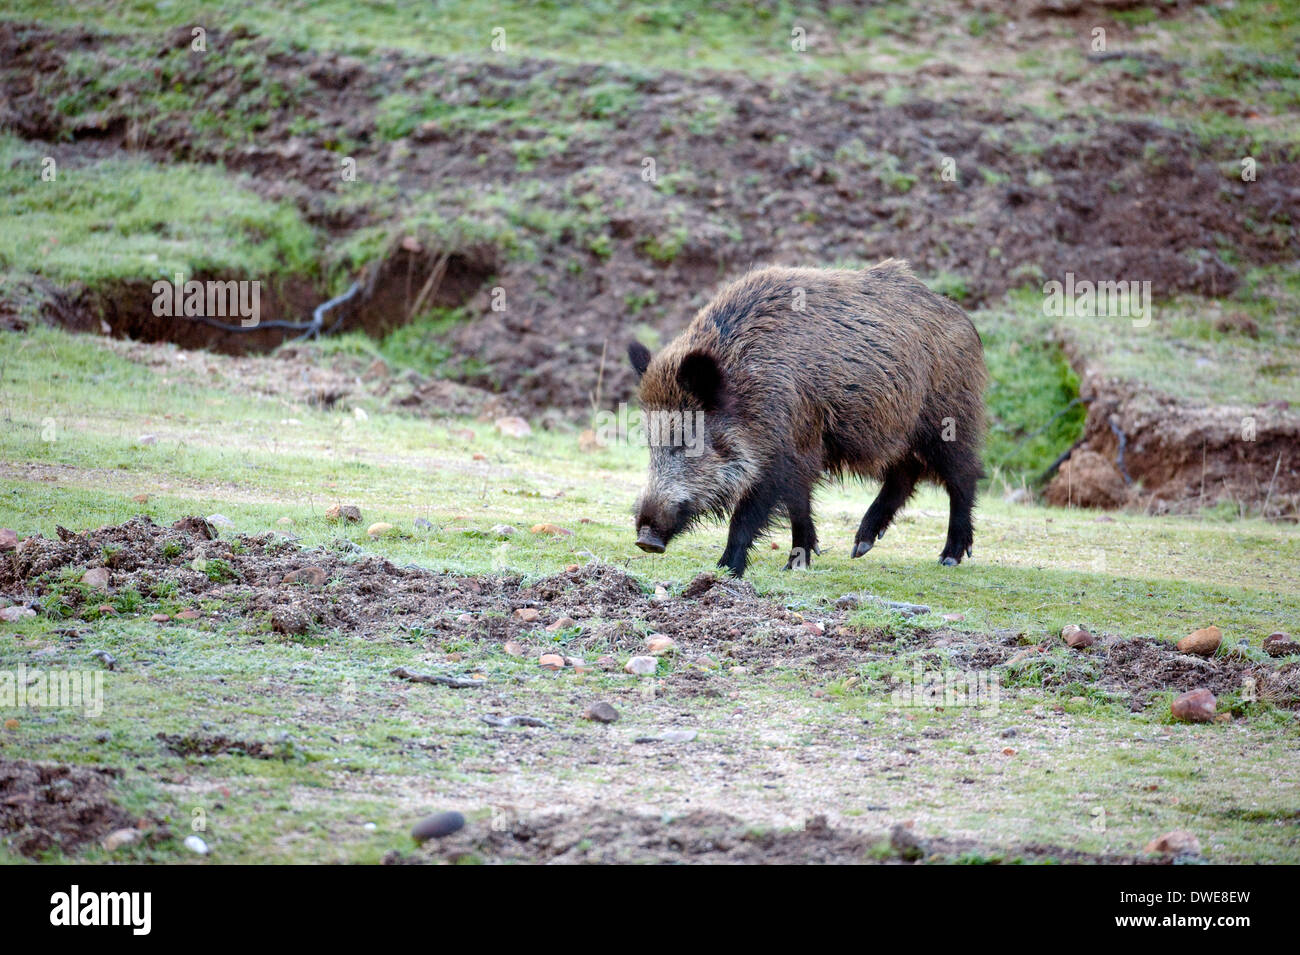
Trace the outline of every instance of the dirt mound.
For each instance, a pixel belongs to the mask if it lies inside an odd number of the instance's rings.
[[[1046,490],[1049,502],[1115,508],[1127,502],[1153,513],[1183,512],[1224,501],[1262,517],[1295,520],[1300,517],[1300,416],[1283,401],[1256,406],[1191,406],[1147,387],[1109,378],[1093,363],[1075,353],[1075,365],[1082,368],[1081,394],[1089,396],[1084,438]],[[1134,483],[1124,486],[1121,470]]]
[[[1141,861],[1132,857],[1095,856],[1064,848],[1030,845],[991,850],[966,840],[895,838],[832,828],[821,815],[808,819],[801,829],[771,830],[753,826],[721,812],[699,811],[672,818],[593,808],[576,815],[554,814],[490,825],[473,823],[450,837],[432,841],[409,853],[392,852],[383,860],[387,864],[455,863],[616,864],[853,864],[934,861],[1058,862],[1123,864]]]
[[[135,827],[136,820],[116,803],[112,796],[112,784],[121,774],[119,770],[45,764],[0,758],[0,837],[22,855],[34,857],[54,848],[70,854],[86,843],[95,842],[114,830]]]

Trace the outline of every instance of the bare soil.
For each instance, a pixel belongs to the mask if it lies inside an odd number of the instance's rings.
[[[84,844],[96,841],[112,831],[135,827],[137,821],[116,803],[113,792],[114,782],[123,775],[121,770],[45,764],[0,757],[0,836],[23,855],[34,856],[57,847],[66,853],[74,853]]]

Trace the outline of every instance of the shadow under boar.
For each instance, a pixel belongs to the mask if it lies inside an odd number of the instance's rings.
[[[954,302],[929,290],[902,261],[890,259],[864,271],[770,268],[755,271],[727,287],[657,356],[635,341],[627,351],[640,380],[639,395],[650,441],[649,479],[635,506],[638,547],[654,554],[702,518],[731,516],[727,545],[718,563],[738,577],[745,572],[749,548],[778,513],[791,522],[792,550],[786,568],[805,566],[819,549],[811,511],[812,490],[825,478],[852,475],[880,480],[882,488],[861,521],[850,556],[859,558],[873,547],[923,478],[945,487],[950,499],[949,533],[939,561],[951,567],[973,552],[972,510],[982,469],[979,452],[984,433],[984,391],[988,379],[981,340],[970,319]]]

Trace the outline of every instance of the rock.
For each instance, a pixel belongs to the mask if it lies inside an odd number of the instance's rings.
[[[958,613],[948,613],[941,615],[941,619],[947,622],[960,622],[965,620],[964,614]]]
[[[394,525],[386,522],[377,522],[370,525],[367,530],[367,535],[372,538],[377,538],[389,534],[394,531]]]
[[[859,600],[856,595],[849,594],[839,597],[835,602],[834,607],[839,610],[851,610],[856,609],[859,605]]]
[[[456,619],[457,624],[464,626],[474,625],[476,619],[474,615],[471,613],[466,612],[459,615]]]
[[[541,614],[537,609],[528,607],[519,608],[514,611],[514,616],[520,621],[526,623],[533,623],[540,619]]]
[[[301,635],[307,633],[310,627],[311,620],[306,613],[293,606],[277,606],[272,610],[271,615],[272,628],[276,632],[288,635]]]
[[[610,671],[616,670],[618,666],[616,658],[610,655],[602,655],[596,659],[595,663],[601,670]]]
[[[36,616],[35,611],[29,608],[20,606],[11,606],[0,609],[0,621],[8,622],[12,623],[25,618]]]
[[[170,621],[170,616],[162,613],[155,613],[150,618],[151,621],[157,623],[164,623]]]
[[[111,832],[103,839],[102,844],[104,849],[111,852],[123,847],[137,843],[142,838],[138,829],[123,828]]]
[[[206,842],[199,836],[192,834],[184,839],[183,846],[198,855],[205,856],[209,854],[210,850]]]
[[[142,435],[138,438],[138,443],[143,446],[151,446],[156,444],[158,440],[158,435],[150,433]]]
[[[85,585],[99,589],[108,589],[110,578],[110,572],[107,568],[101,567],[97,567],[86,571],[82,576],[81,581]]]
[[[1300,654],[1300,644],[1295,641],[1287,634],[1283,632],[1274,632],[1263,640],[1263,648],[1270,657],[1279,657],[1296,654]]]
[[[544,653],[539,658],[538,663],[540,667],[554,671],[564,668],[565,664],[564,657],[555,653]]]
[[[452,834],[463,828],[465,824],[465,818],[461,813],[454,811],[447,811],[428,816],[416,823],[411,830],[411,836],[418,843],[422,843],[430,839],[444,837]]]
[[[1150,841],[1145,847],[1145,852],[1153,854],[1180,855],[1199,855],[1201,851],[1199,840],[1194,834],[1186,830],[1178,829],[1164,834]]]
[[[570,574],[575,574],[580,572],[581,568],[578,564],[572,564],[570,565],[566,565],[565,571]]]
[[[526,651],[523,645],[515,641],[508,641],[502,645],[503,652],[513,657],[522,657]]]
[[[353,415],[355,420],[363,422],[368,420],[368,414],[364,409],[358,406],[354,406],[353,411]]]
[[[674,639],[665,635],[659,634],[651,634],[647,640],[646,647],[649,653],[655,656],[659,656],[674,652],[678,648]]]
[[[1171,711],[1174,718],[1181,721],[1190,722],[1209,722],[1214,720],[1217,702],[1215,697],[1208,689],[1200,688],[1185,693],[1177,697],[1171,704]]]
[[[491,530],[491,534],[498,539],[505,539],[510,537],[517,533],[517,528],[511,525],[505,524],[497,524],[492,526]]]
[[[432,530],[434,526],[432,522],[425,518],[422,517],[414,519],[413,526],[416,530],[423,531],[428,531]]]
[[[531,427],[525,419],[515,416],[498,418],[495,422],[495,429],[504,436],[520,439],[528,437],[532,431]]]
[[[1051,505],[1112,509],[1124,506],[1129,501],[1129,490],[1120,472],[1112,461],[1095,451],[1079,448],[1063,463],[1046,490],[1045,498]]]
[[[1082,627],[1072,624],[1062,628],[1061,635],[1066,645],[1072,649],[1083,649],[1094,645],[1095,639],[1091,633]]]
[[[290,585],[295,584],[301,584],[313,586],[323,586],[329,578],[322,568],[315,566],[309,566],[291,571],[284,576],[282,583]]]
[[[628,660],[623,669],[628,673],[641,676],[653,674],[657,671],[658,663],[654,657],[650,656],[634,656]]]
[[[235,526],[233,521],[224,515],[218,513],[214,513],[205,519],[214,526],[225,528],[232,528]]]
[[[16,549],[18,542],[17,534],[14,530],[6,528],[0,528],[0,552],[12,551]]]
[[[603,723],[612,723],[618,720],[620,714],[609,702],[599,701],[588,706],[583,714],[586,719]]]
[[[1007,503],[1016,505],[1029,504],[1033,504],[1033,495],[1027,488],[1014,488],[1007,492],[1003,496],[1003,501]]]
[[[191,609],[187,609],[176,614],[177,619],[190,621],[193,620],[200,619],[202,615],[199,611]]]
[[[149,494],[141,493],[132,496],[132,502],[139,504],[146,504],[149,500]]]
[[[293,526],[295,522],[292,517],[284,516],[277,519],[277,525],[282,526]]]
[[[339,505],[335,504],[328,508],[325,515],[327,520],[334,522],[359,523],[362,518],[361,511],[357,507],[350,505]]]
[[[101,614],[107,616],[115,616],[117,613],[116,609],[111,605],[106,604],[102,604],[97,607],[97,611]]]
[[[819,636],[824,635],[825,631],[825,624],[819,621],[805,621],[803,624],[804,628],[811,634]]]
[[[670,743],[681,743],[693,741],[698,735],[698,731],[694,730],[673,730],[664,733],[659,737],[662,741]]]
[[[552,523],[539,523],[531,527],[531,533],[536,534],[541,534],[567,536],[572,536],[573,531],[564,528]]]
[[[1222,635],[1220,629],[1216,626],[1210,626],[1195,631],[1178,641],[1176,647],[1181,652],[1208,657],[1213,655],[1220,646]]]
[[[577,622],[572,618],[565,615],[544,628],[549,632],[557,632],[577,626]]]
[[[479,452],[475,452],[472,456],[472,460],[477,461],[485,461],[488,459],[486,454]]]

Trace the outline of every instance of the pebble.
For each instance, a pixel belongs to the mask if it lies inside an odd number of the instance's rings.
[[[461,625],[464,626],[472,625],[475,621],[476,617],[472,614],[467,612],[461,614],[456,618],[456,622]]]
[[[81,582],[86,585],[100,589],[104,589],[108,587],[110,579],[110,572],[107,568],[101,567],[97,567],[86,571],[81,578]]]
[[[328,520],[336,522],[341,520],[348,523],[360,523],[362,516],[360,509],[351,505],[339,505],[335,504],[328,508],[325,515]]]
[[[601,655],[595,662],[598,667],[603,670],[610,671],[617,669],[618,666],[616,658],[610,655]]]
[[[653,674],[657,671],[658,664],[657,660],[651,656],[632,656],[624,666],[624,670],[628,673],[641,676]]]
[[[1171,705],[1171,711],[1174,718],[1185,722],[1209,722],[1214,720],[1217,702],[1215,697],[1208,689],[1200,688],[1183,694],[1174,699]]]
[[[565,571],[570,574],[575,574],[579,573],[581,569],[580,565],[574,564],[566,565]]]
[[[1186,830],[1178,829],[1164,834],[1150,841],[1145,848],[1145,852],[1155,854],[1182,855],[1199,855],[1201,851],[1201,846],[1198,838],[1192,833]]]
[[[418,843],[422,843],[432,838],[441,838],[452,834],[463,828],[465,824],[465,818],[461,813],[454,811],[447,811],[428,816],[416,823],[411,830],[411,836]]]
[[[603,723],[612,723],[619,719],[619,713],[609,702],[599,701],[587,707],[584,714],[586,719]]]
[[[201,612],[191,609],[187,609],[180,612],[176,615],[177,619],[186,620],[195,620],[201,618]]]
[[[1073,649],[1083,649],[1094,645],[1095,639],[1092,634],[1082,627],[1072,624],[1062,628],[1061,635],[1067,646]]]
[[[517,438],[526,438],[531,434],[532,430],[528,422],[523,418],[516,416],[499,417],[495,422],[495,427],[498,432],[508,437]]]
[[[519,608],[514,611],[514,616],[522,622],[527,623],[535,622],[540,619],[541,614],[536,608],[523,607],[525,608]]]
[[[232,528],[235,526],[233,521],[224,515],[219,513],[215,513],[210,515],[206,518],[209,523],[217,527]]]
[[[505,539],[517,533],[517,528],[511,525],[505,524],[496,524],[490,529],[493,536],[499,539]]]
[[[531,533],[539,535],[544,534],[549,535],[572,536],[573,531],[549,522],[535,524],[531,528]]]
[[[167,622],[171,619],[169,615],[161,613],[156,613],[151,616],[151,621],[157,623],[163,623]]]
[[[515,641],[508,641],[502,645],[503,652],[513,657],[523,657],[525,649],[521,644]]]
[[[960,622],[965,620],[964,614],[958,613],[947,613],[942,615],[941,619],[947,622]]]
[[[577,622],[572,617],[564,616],[545,627],[548,632],[556,632],[577,626]]]
[[[563,656],[553,653],[544,653],[539,658],[538,664],[543,668],[555,671],[561,669],[566,665]]]
[[[104,838],[102,844],[104,849],[111,852],[128,845],[138,842],[140,838],[140,833],[137,829],[123,828],[112,832]]]
[[[1176,645],[1180,652],[1207,657],[1212,656],[1219,648],[1222,638],[1221,630],[1216,626],[1210,626],[1195,631],[1178,641]]]
[[[35,616],[35,611],[29,608],[18,606],[12,606],[0,609],[0,620],[7,622],[15,622],[23,618]]]
[[[698,731],[694,730],[672,730],[661,735],[660,739],[665,742],[672,743],[680,743],[693,741],[698,735]]]
[[[196,835],[191,835],[186,837],[183,842],[183,846],[196,854],[205,856],[209,854],[210,850],[206,842],[200,837]]]
[[[412,524],[416,530],[426,531],[432,530],[434,526],[432,522],[425,518],[421,517],[415,519]]]
[[[372,538],[376,538],[390,533],[395,529],[393,524],[385,522],[377,522],[370,525],[367,530],[367,535]]]
[[[158,435],[150,433],[142,435],[138,438],[138,443],[143,446],[151,446],[157,443],[158,439]]]
[[[646,647],[650,654],[657,656],[663,655],[674,652],[677,646],[674,639],[665,635],[659,634],[651,634],[647,640]]]
[[[149,495],[145,493],[141,493],[132,496],[132,502],[139,504],[146,504],[149,499]]]
[[[321,586],[325,584],[328,578],[326,573],[322,568],[315,566],[311,566],[291,571],[285,575],[282,582],[286,584],[306,584],[314,586]]]
[[[14,530],[6,528],[0,528],[0,552],[9,551],[16,549],[18,542],[17,534]]]
[[[100,614],[108,616],[115,616],[117,613],[116,609],[111,605],[106,604],[102,604],[98,606],[97,610]]]
[[[1300,645],[1284,632],[1274,632],[1263,640],[1263,648],[1270,657],[1278,657],[1295,654],[1300,654]]]
[[[277,525],[282,526],[293,526],[295,522],[294,522],[293,518],[286,516],[282,516],[277,521]]]

